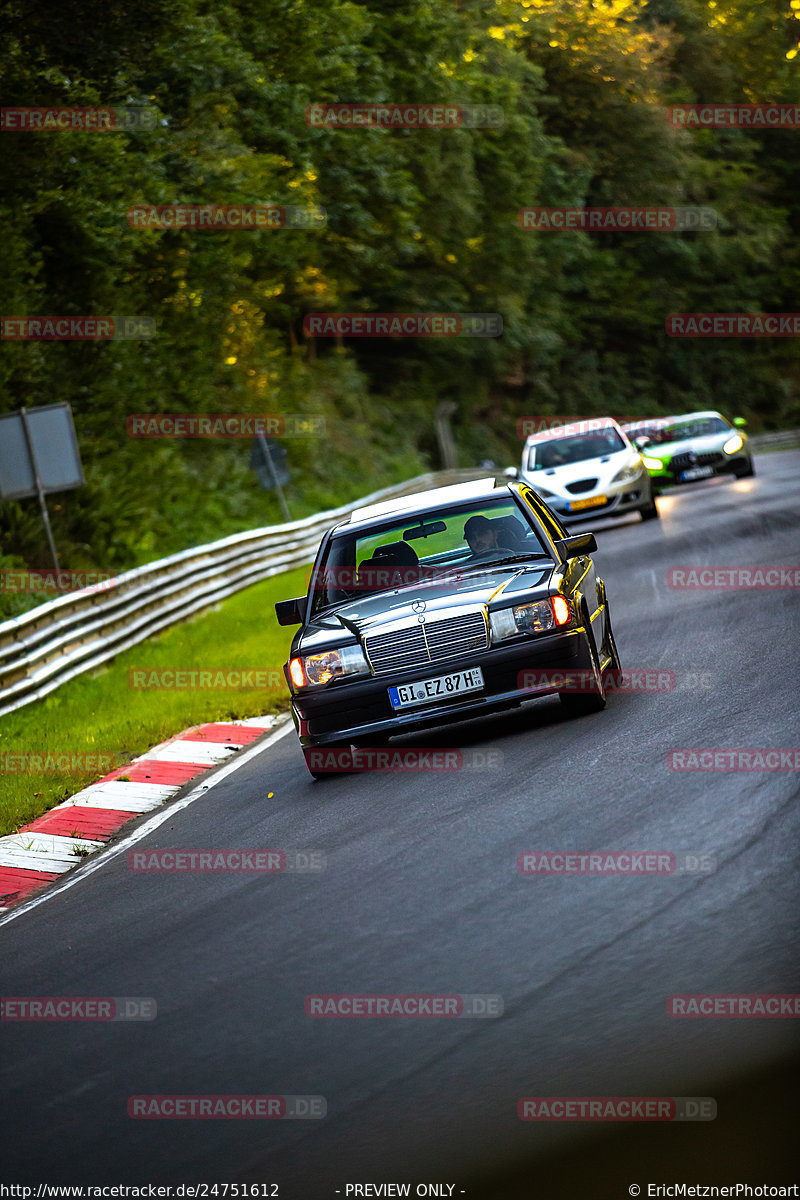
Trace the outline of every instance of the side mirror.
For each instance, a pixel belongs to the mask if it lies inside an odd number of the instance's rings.
[[[302,625],[304,620],[303,609],[307,598],[304,596],[274,603],[278,622],[281,626]]]
[[[741,417],[737,417],[733,419],[733,425],[738,428],[746,428],[747,424],[747,420]]]
[[[645,435],[634,438],[634,444],[639,450],[643,450],[646,446],[650,445],[652,440],[650,436]]]
[[[598,550],[594,533],[585,533],[566,537],[555,541],[555,547],[561,561],[565,562],[570,559]]]
[[[514,480],[518,479],[519,473],[517,467],[506,467],[503,473],[505,479],[510,480]]]

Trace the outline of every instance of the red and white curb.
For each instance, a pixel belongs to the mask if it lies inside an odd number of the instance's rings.
[[[103,848],[112,836],[127,822],[160,807],[200,775],[221,765],[274,728],[276,717],[266,716],[222,723],[216,722],[193,727],[157,746],[53,808],[12,835],[0,837],[0,913],[26,899],[84,861],[85,856]]]

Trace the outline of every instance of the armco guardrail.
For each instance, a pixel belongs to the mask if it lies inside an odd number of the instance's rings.
[[[784,447],[791,447],[800,444],[800,430],[788,430],[756,435],[749,438],[750,445],[754,450],[777,449]]]
[[[48,694],[63,683],[106,662],[120,652],[253,583],[309,561],[325,529],[364,505],[445,484],[487,477],[492,472],[469,468],[427,474],[375,493],[356,502],[295,522],[239,534],[162,559],[122,574],[109,582],[59,597],[0,625],[0,716]],[[800,443],[800,430],[755,435],[750,440],[753,449],[773,449]]]
[[[44,696],[71,679],[102,664],[133,645],[256,582],[305,563],[313,557],[323,531],[358,508],[392,498],[451,483],[489,477],[493,472],[473,468],[430,473],[369,495],[356,502],[295,522],[249,531],[182,552],[126,572],[109,581],[56,598],[0,625],[0,716]]]

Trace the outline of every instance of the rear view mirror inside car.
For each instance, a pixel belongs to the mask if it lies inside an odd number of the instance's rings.
[[[403,532],[403,541],[409,541],[424,538],[446,531],[447,527],[444,521],[435,521],[437,522],[422,523],[414,527]]]

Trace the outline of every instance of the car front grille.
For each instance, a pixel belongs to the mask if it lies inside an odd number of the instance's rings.
[[[421,666],[457,657],[465,653],[488,648],[488,637],[486,624],[482,610],[452,617],[415,623],[383,634],[379,633],[364,637],[364,650],[375,674]]]
[[[591,491],[597,486],[598,480],[596,478],[577,481],[566,485],[566,490],[573,494],[579,494]]]
[[[702,453],[694,454],[687,452],[675,456],[671,459],[670,464],[671,469],[681,471],[697,466],[717,466],[722,460],[722,456],[717,452]]]

